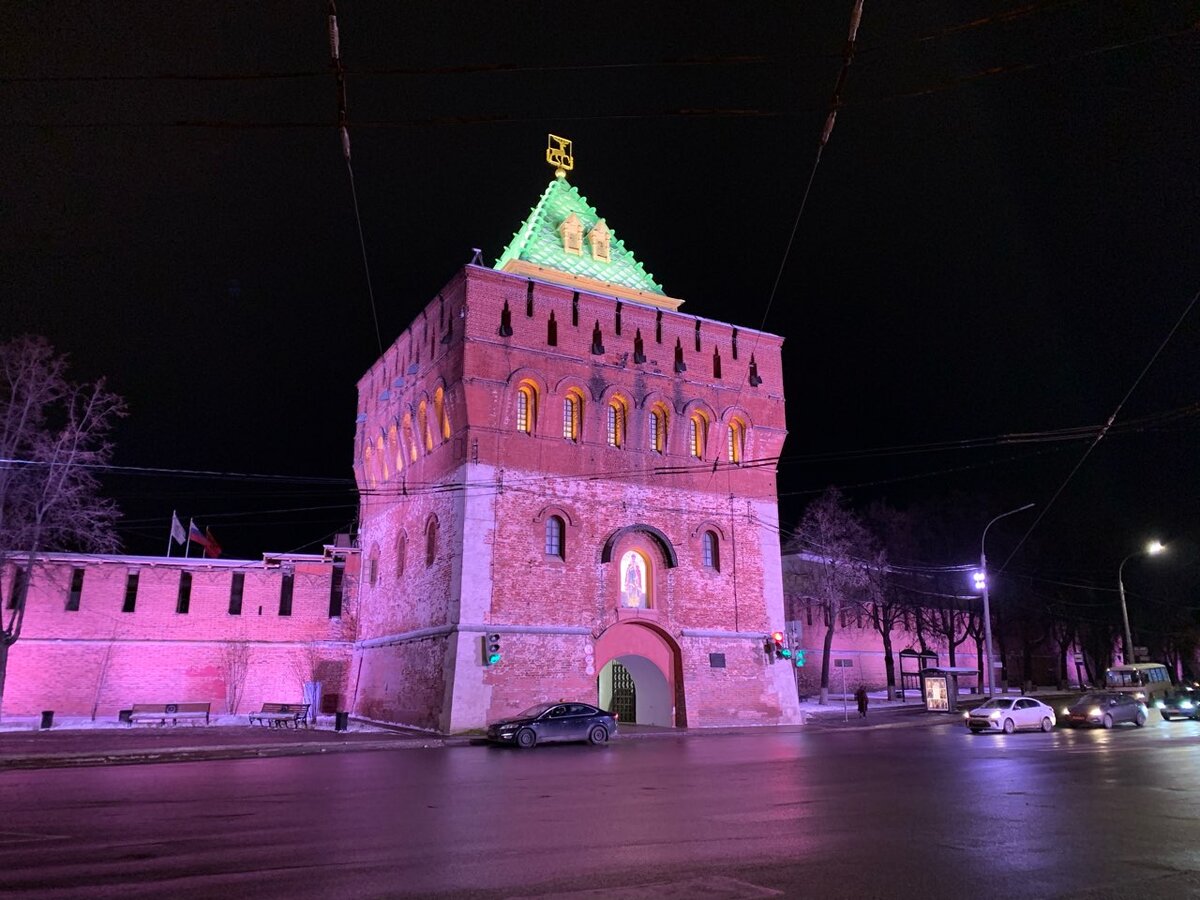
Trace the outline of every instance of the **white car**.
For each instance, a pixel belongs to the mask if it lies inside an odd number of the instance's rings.
[[[1056,717],[1053,709],[1048,705],[1030,697],[994,698],[964,714],[964,724],[973,734],[985,731],[1001,731],[1009,735],[1018,730],[1040,730],[1047,733],[1056,725]]]

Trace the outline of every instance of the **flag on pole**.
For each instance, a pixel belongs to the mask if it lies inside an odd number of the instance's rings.
[[[206,528],[205,531],[206,543],[205,545],[204,556],[215,559],[219,557],[222,549],[211,533],[211,530]]]
[[[202,555],[211,558],[216,558],[219,554],[221,549],[212,537],[211,532],[201,528],[194,520],[189,520],[189,528],[187,537],[188,547],[193,543],[204,549]]]
[[[175,511],[173,511],[170,535],[174,542],[181,544],[185,544],[187,537],[186,532]]]

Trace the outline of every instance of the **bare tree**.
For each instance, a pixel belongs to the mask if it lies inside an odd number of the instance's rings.
[[[11,567],[23,573],[0,621],[0,705],[2,709],[8,654],[21,635],[26,605],[26,591],[39,553],[80,548],[93,552],[114,552],[119,546],[113,526],[119,511],[112,501],[101,497],[96,471],[110,461],[113,448],[109,438],[116,420],[127,413],[123,399],[108,390],[103,379],[90,383],[75,383],[67,380],[67,360],[42,338],[24,336],[0,344],[0,574]]]
[[[875,554],[874,543],[858,516],[848,508],[840,491],[832,486],[807,507],[789,547],[791,553],[806,553],[811,560],[811,594],[822,611],[827,627],[823,649],[819,703],[825,704],[828,698],[830,659],[833,636],[840,612],[863,602],[861,591],[866,587],[870,561]]]
[[[227,708],[229,714],[236,715],[241,701],[247,677],[250,657],[250,646],[243,641],[231,642],[223,643],[220,653],[220,664],[225,685]]]
[[[293,673],[300,685],[302,694],[310,705],[309,720],[315,723],[321,698],[318,695],[316,686],[319,681],[319,677],[323,662],[322,654],[316,643],[308,643],[301,646],[297,652],[291,659]]]

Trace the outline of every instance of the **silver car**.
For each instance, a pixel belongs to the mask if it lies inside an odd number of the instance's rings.
[[[1063,707],[1059,716],[1059,724],[1069,727],[1096,726],[1108,729],[1122,723],[1131,723],[1138,727],[1144,726],[1148,716],[1147,705],[1130,694],[1107,691],[1095,691],[1083,695],[1068,706]]]

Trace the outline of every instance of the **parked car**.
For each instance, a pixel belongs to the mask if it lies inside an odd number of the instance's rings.
[[[1200,713],[1200,698],[1195,687],[1188,685],[1180,685],[1174,693],[1164,698],[1155,701],[1154,706],[1158,708],[1163,719],[1169,721],[1176,719],[1196,719]]]
[[[1068,706],[1063,707],[1059,721],[1062,725],[1070,727],[1087,726],[1099,726],[1111,729],[1114,725],[1128,722],[1140,727],[1145,724],[1148,717],[1147,705],[1130,694],[1108,691],[1098,691],[1084,694]]]
[[[539,703],[516,716],[488,724],[487,739],[496,743],[513,745],[526,749],[542,743],[585,740],[594,745],[603,744],[617,733],[617,715],[588,704],[575,702]]]
[[[1056,720],[1055,712],[1049,705],[1030,697],[1017,697],[1015,698],[994,698],[964,714],[964,724],[973,733],[988,731],[1002,731],[1008,735],[1017,730],[1039,729],[1047,733],[1054,727]]]

